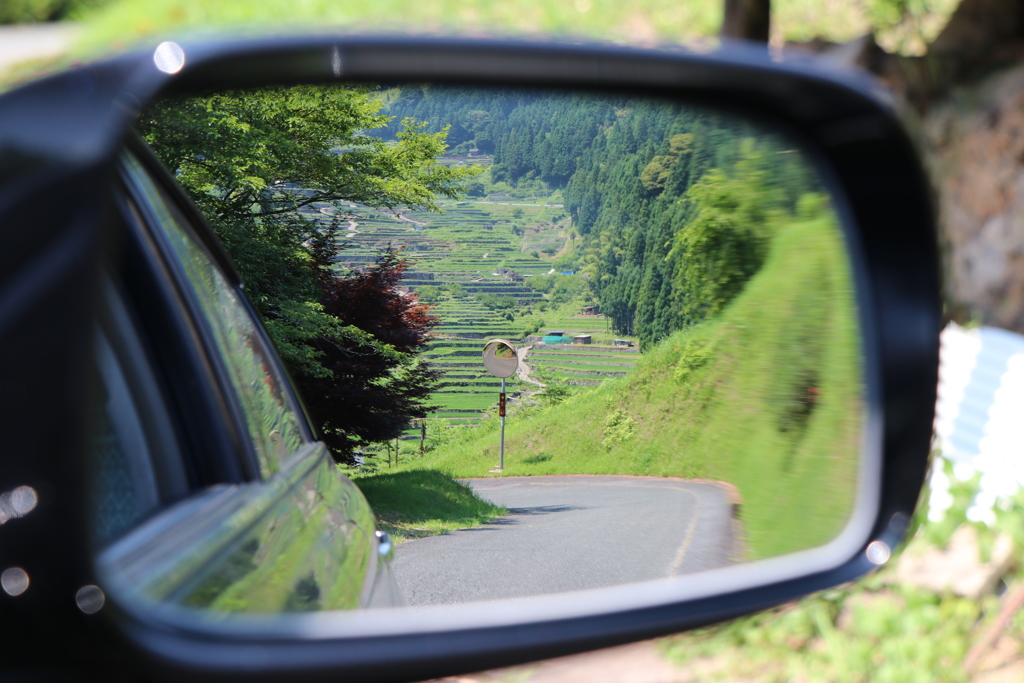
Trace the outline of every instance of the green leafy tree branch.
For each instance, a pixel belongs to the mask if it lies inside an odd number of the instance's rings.
[[[301,86],[222,92],[206,96],[163,100],[143,113],[137,129],[186,189],[227,247],[246,285],[248,295],[262,316],[285,361],[301,371],[321,377],[326,372],[318,362],[321,353],[305,342],[318,336],[354,335],[323,310],[317,273],[311,268],[313,243],[323,231],[319,208],[343,218],[350,202],[377,208],[410,207],[437,211],[436,196],[457,197],[464,180],[477,174],[474,168],[448,168],[436,163],[436,157],[446,149],[446,130],[426,134],[425,125],[406,118],[396,140],[389,143],[366,133],[386,125],[391,118],[379,113],[381,102],[371,95],[371,86]],[[335,251],[337,244],[320,246]],[[322,260],[334,261],[328,253]]]
[[[478,174],[477,168],[448,168],[435,161],[446,149],[447,128],[427,133],[423,124],[406,117],[391,141],[371,135],[392,119],[380,113],[381,103],[370,86],[295,87],[217,93],[198,97],[165,99],[143,112],[138,131],[172,171],[221,238],[284,361],[292,371],[320,432],[339,460],[347,460],[354,449],[370,442],[396,438],[411,418],[424,417],[429,408],[425,402],[437,382],[437,373],[418,358],[437,320],[413,297],[404,297],[397,287],[408,262],[390,247],[373,264],[359,272],[340,274],[336,268],[341,223],[354,204],[390,210],[400,207],[437,210],[436,197],[459,197],[467,179]]]

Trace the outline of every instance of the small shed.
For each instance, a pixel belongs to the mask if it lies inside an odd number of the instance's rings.
[[[587,334],[581,334],[573,336],[572,341],[573,344],[591,344],[592,340],[591,335]]]
[[[565,330],[552,330],[545,333],[546,336],[556,336],[561,337],[565,336]]]
[[[613,346],[618,347],[633,347],[634,345],[633,341],[622,339],[613,339]]]
[[[582,307],[581,312],[582,315],[596,315],[600,313],[599,305],[589,305]]]

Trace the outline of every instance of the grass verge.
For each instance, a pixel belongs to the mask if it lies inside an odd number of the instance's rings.
[[[445,532],[477,526],[502,515],[507,514],[507,510],[478,498],[470,488],[437,470],[411,469],[400,471],[352,476],[353,480],[368,500],[378,520],[378,527],[400,542],[405,540],[440,534]]]

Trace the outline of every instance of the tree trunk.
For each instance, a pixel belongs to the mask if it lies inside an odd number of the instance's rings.
[[[724,15],[720,35],[723,37],[767,43],[769,39],[770,19],[770,0],[724,0]]]
[[[928,54],[935,56],[952,56],[961,59],[976,59],[984,57],[995,48],[1024,38],[1024,0],[963,0],[958,6],[944,29],[928,48]]]
[[[917,110],[909,120],[911,129],[917,132],[938,200],[939,220],[945,270],[946,309],[951,318],[962,323],[979,322],[1024,334],[1024,118],[1024,0],[963,0],[923,58],[890,57],[889,81]]]

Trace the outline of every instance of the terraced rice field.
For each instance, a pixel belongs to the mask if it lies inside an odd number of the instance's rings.
[[[479,419],[483,411],[496,406],[501,381],[487,374],[480,359],[484,340],[501,337],[522,345],[549,329],[565,330],[569,334],[592,334],[594,345],[568,348],[538,347],[530,352],[529,361],[538,380],[562,380],[577,386],[595,386],[606,378],[622,376],[637,358],[635,349],[611,349],[613,336],[603,315],[580,315],[581,302],[571,302],[555,309],[526,284],[531,276],[552,272],[552,256],[572,247],[568,235],[569,222],[562,207],[542,199],[493,196],[479,200],[444,203],[442,214],[419,211],[388,212],[350,205],[345,215],[336,215],[331,207],[313,205],[306,213],[325,223],[337,219],[343,246],[338,267],[355,270],[372,262],[387,246],[401,247],[414,263],[402,283],[411,293],[430,292],[437,296],[432,304],[441,321],[425,356],[444,372],[442,385],[432,398],[437,408],[434,415],[453,425]],[[512,401],[539,387],[510,377],[506,387]],[[513,299],[514,305],[505,309],[488,308],[478,298],[486,294]],[[406,438],[418,438],[419,430],[410,429]]]
[[[634,367],[639,358],[636,348],[589,345],[546,345],[540,344],[534,346],[527,355],[526,361],[536,367],[535,376],[543,382],[558,380],[574,386],[598,386],[606,379],[621,377]]]

